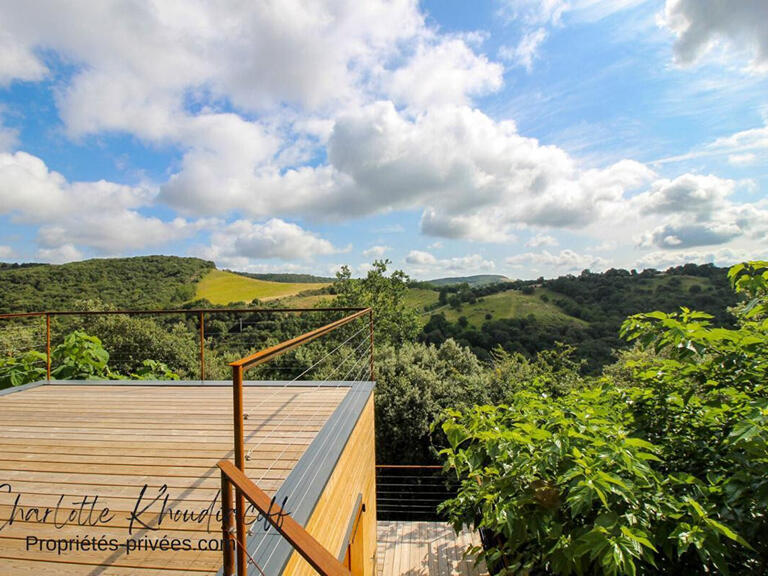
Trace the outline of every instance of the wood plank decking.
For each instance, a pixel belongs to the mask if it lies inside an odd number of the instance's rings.
[[[378,521],[378,548],[377,552],[378,576],[479,576],[488,574],[483,565],[475,567],[473,560],[462,557],[464,551],[471,545],[479,545],[479,536],[465,529],[458,537],[448,523],[430,522]]]
[[[209,522],[160,515],[164,501],[149,502],[167,485],[168,508],[193,511],[220,510],[215,498],[221,482],[215,464],[219,459],[232,457],[232,394],[230,386],[47,385],[0,396],[0,571],[1,575],[126,576],[214,574],[221,565],[221,552],[196,550],[198,541],[220,538],[220,524],[215,517]],[[251,451],[246,472],[270,495],[278,488],[347,393],[348,388],[317,387],[309,386],[246,386],[244,396],[246,449]],[[33,545],[29,550],[27,538],[33,536],[39,539],[115,539],[122,548],[100,551],[71,549],[62,553]],[[126,539],[156,541],[164,538],[190,540],[193,550],[135,550],[127,554]],[[140,518],[154,530],[136,524],[129,536],[129,518],[144,485],[148,486],[141,506],[150,505]],[[81,515],[77,511],[84,496],[99,498],[92,516],[88,518],[89,503]],[[42,523],[35,520],[47,509],[52,510]],[[97,517],[105,505],[110,509],[108,516]],[[62,523],[73,514],[66,526],[54,526]],[[13,512],[14,523],[7,522]]]

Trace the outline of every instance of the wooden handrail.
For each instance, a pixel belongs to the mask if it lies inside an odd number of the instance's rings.
[[[334,322],[268,348],[263,349],[253,354],[230,363],[229,366],[247,368],[261,364],[290,350],[311,341],[371,312],[371,308],[365,308]]]
[[[315,570],[323,576],[351,576],[351,572],[340,562],[333,555],[276,503],[231,462],[227,460],[221,460],[217,464],[222,474],[222,478],[228,479],[243,496],[260,511],[261,516],[269,522]],[[223,518],[224,522],[230,521]]]

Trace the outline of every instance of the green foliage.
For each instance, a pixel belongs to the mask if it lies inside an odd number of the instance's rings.
[[[0,389],[14,386],[18,386],[44,379],[47,375],[45,354],[35,351],[28,351],[15,356],[0,358]]]
[[[505,402],[511,401],[513,396],[522,391],[535,391],[547,397],[555,397],[564,395],[583,386],[584,380],[580,375],[583,363],[574,359],[575,347],[557,343],[554,348],[540,352],[531,359],[521,354],[511,354],[500,348],[493,351],[492,378],[492,385],[497,392],[496,396]]]
[[[85,298],[97,298],[121,308],[160,308],[183,304],[194,296],[195,283],[214,267],[214,263],[198,259],[163,256],[142,257],[119,259],[97,259],[60,265],[44,265],[0,268],[0,311],[30,311],[71,309],[76,301]]]
[[[352,279],[350,269],[345,265],[338,273],[336,281],[331,288],[336,295],[335,305],[342,307],[372,307],[374,314],[377,342],[400,343],[412,341],[418,333],[419,329],[417,313],[406,302],[408,287],[408,277],[404,272],[397,270],[386,276],[389,260],[376,260],[364,279]]]
[[[80,331],[76,331],[67,335],[62,343],[55,348],[51,355],[53,368],[51,374],[53,379],[77,380],[100,379],[109,378],[110,372],[108,367],[109,355],[98,338]]]
[[[376,431],[377,463],[402,463],[421,464],[433,461],[435,457],[430,446],[430,425],[446,408],[472,405],[496,400],[490,394],[486,370],[469,350],[459,346],[451,339],[439,346],[411,343],[378,346],[376,350]]]
[[[734,309],[739,318],[736,327],[715,326],[712,315],[683,308],[677,313],[656,312],[631,316],[622,326],[621,335],[638,346],[600,380],[558,391],[555,365],[550,379],[524,370],[507,405],[449,412],[442,427],[450,446],[443,452],[447,466],[462,480],[459,495],[444,506],[456,525],[472,523],[486,531],[488,547],[481,553],[492,568],[513,573],[529,570],[531,574],[619,574],[766,573],[768,555],[768,320],[765,313],[768,300],[768,275],[764,261],[735,266],[729,274],[734,290],[743,293],[748,301]],[[514,363],[499,376],[514,379]]]
[[[131,378],[137,380],[179,380],[179,375],[174,372],[164,363],[153,360],[144,360],[139,368],[135,372],[131,374]]]
[[[72,319],[73,328],[81,329],[99,337],[111,357],[111,369],[123,374],[139,373],[146,358],[171,366],[174,372],[186,378],[197,378],[199,373],[198,342],[196,338],[196,325],[192,324],[188,326],[182,317],[171,316],[152,318],[140,316],[114,315],[105,315]],[[93,306],[98,309],[105,309],[103,305],[89,303],[88,307]],[[217,357],[211,353],[210,364],[215,364]]]
[[[628,315],[648,310],[673,312],[683,305],[712,314],[720,325],[733,326],[733,318],[727,310],[738,303],[739,296],[729,289],[726,270],[709,265],[698,266],[690,264],[660,272],[648,270],[639,274],[621,270],[609,270],[601,274],[586,271],[577,276],[569,275],[550,280],[516,281],[471,288],[452,285],[453,293],[447,294],[445,286],[440,293],[444,307],[429,308],[435,312],[424,326],[420,337],[422,341],[438,344],[448,338],[453,338],[483,359],[489,359],[492,350],[501,347],[508,352],[532,356],[561,342],[574,346],[576,357],[585,361],[584,372],[594,375],[613,360],[615,351],[627,347],[619,337],[620,326]],[[456,321],[461,314],[469,319],[469,326],[462,326]],[[493,319],[484,318],[489,311]]]
[[[76,329],[65,336],[62,342],[54,348],[51,354],[51,375],[53,379],[70,380],[121,379],[126,377],[109,368],[110,356],[99,338]],[[33,350],[18,355],[0,359],[0,388],[22,385],[46,379],[46,355]],[[130,374],[130,378],[142,380],[179,380],[179,375],[170,369],[165,363],[149,359],[140,362],[135,371]]]

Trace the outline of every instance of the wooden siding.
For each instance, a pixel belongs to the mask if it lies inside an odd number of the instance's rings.
[[[216,461],[232,456],[232,391],[228,386],[47,385],[0,396],[0,485],[10,485],[11,493],[0,489],[0,574],[7,575],[58,575],[143,576],[171,574],[215,574],[222,562],[219,551],[109,551],[70,551],[59,555],[54,551],[26,549],[26,538],[74,539],[86,537],[126,539],[188,538],[192,541],[220,537],[220,526],[214,517],[208,525],[166,516],[158,527],[160,502],[141,518],[158,530],[136,529],[129,537],[128,518],[144,485],[153,497],[166,484],[171,507],[201,511],[212,503],[216,512],[220,503],[214,500],[220,484]],[[252,450],[245,473],[271,496],[282,483],[349,390],[344,387],[318,387],[308,386],[246,386],[244,396],[246,449]],[[107,505],[115,518],[94,525],[55,527],[51,516],[43,524],[17,518],[12,525],[6,525],[18,494],[25,511],[33,506],[55,508],[63,494],[59,521],[77,506],[72,503],[86,495],[99,497],[97,511]]]
[[[376,562],[376,537],[375,457],[374,403],[372,393],[319,500],[306,527],[309,532],[335,556],[340,554],[351,518],[355,511],[355,506],[358,494],[362,494],[362,499],[365,509],[360,521],[363,536],[362,555],[364,562],[362,571],[356,572],[355,576],[375,576]],[[301,576],[317,574],[306,561],[294,552],[289,561],[284,572],[285,576]]]

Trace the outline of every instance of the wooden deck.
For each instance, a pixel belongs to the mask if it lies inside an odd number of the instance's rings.
[[[471,558],[463,559],[463,553],[470,545],[480,545],[479,536],[465,529],[458,537],[452,528],[448,523],[430,522],[378,521],[378,547],[377,552],[378,576],[479,576],[488,574],[483,565],[476,567]]]
[[[220,539],[220,524],[215,516],[220,479],[215,464],[219,459],[232,457],[232,387],[190,385],[185,386],[145,385],[46,385],[0,396],[0,572],[3,576],[30,575],[43,576],[133,576],[197,574],[214,574],[221,565],[221,551],[200,550],[200,542]],[[251,450],[246,474],[271,495],[276,491],[349,390],[342,387],[316,387],[246,386],[244,396],[246,450]],[[117,542],[116,550],[109,543],[106,550],[83,549],[83,541],[93,538]],[[163,538],[189,543],[191,550],[154,549]],[[129,534],[130,514],[136,507],[146,528],[137,521]],[[198,517],[174,517],[169,510],[194,512]],[[65,540],[69,549],[58,554],[56,547]],[[167,486],[165,516],[163,509],[162,486]],[[130,542],[145,549],[126,550]],[[143,486],[148,486],[138,506]],[[39,539],[29,547],[30,537]]]

